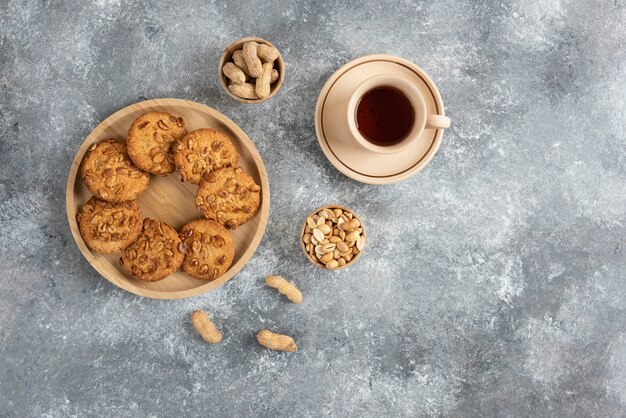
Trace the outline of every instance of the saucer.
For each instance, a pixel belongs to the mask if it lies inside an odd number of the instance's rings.
[[[315,116],[316,134],[321,147],[328,160],[341,172],[352,179],[369,184],[386,184],[405,180],[419,171],[431,160],[438,149],[443,135],[443,129],[425,129],[417,141],[404,151],[393,154],[380,154],[369,151],[359,145],[350,132],[346,118],[348,102],[351,94],[359,84],[370,77],[380,74],[394,74],[413,81],[423,96],[429,113],[445,115],[442,99],[434,83],[421,68],[407,60],[389,55],[378,54],[365,56],[349,62],[341,67],[331,76],[322,89],[317,101]]]

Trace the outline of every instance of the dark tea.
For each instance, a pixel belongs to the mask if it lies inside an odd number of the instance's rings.
[[[374,88],[365,93],[357,105],[356,116],[356,122],[359,132],[370,142],[379,146],[391,146],[400,143],[409,133],[413,126],[415,118],[415,112],[410,100],[402,91],[394,87],[383,86]]]

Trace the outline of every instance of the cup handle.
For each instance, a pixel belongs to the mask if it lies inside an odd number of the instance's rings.
[[[451,122],[449,118],[445,116],[436,114],[427,115],[425,127],[427,129],[445,129],[449,127]]]

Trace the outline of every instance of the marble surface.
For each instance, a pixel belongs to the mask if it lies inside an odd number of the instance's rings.
[[[0,416],[480,416],[624,416],[626,405],[626,95],[626,4],[622,1],[526,0],[410,2],[277,1],[227,2],[212,1],[168,2],[110,0],[53,2],[0,0],[0,255]],[[268,168],[272,193],[270,222],[259,250],[239,275],[217,291],[187,300],[162,301],[139,298],[115,287],[99,276],[81,256],[68,229],[64,204],[66,176],[74,153],[90,130],[116,110],[145,98],[180,97],[208,104],[229,116],[247,132],[257,146]],[[348,179],[328,164],[316,141],[313,118],[316,96],[331,72],[349,60],[370,53],[389,53],[409,59],[427,71],[438,85],[452,123],[434,160],[413,179],[391,186],[367,186]],[[316,269],[305,260],[297,245],[297,225],[312,208],[332,201],[352,207],[364,220],[369,236],[367,251],[356,266],[335,274]],[[219,87],[215,71],[221,49],[235,38],[257,35],[278,44],[286,62],[286,83],[278,95],[263,105],[247,106],[233,101]],[[188,314],[198,307],[210,312],[225,338],[219,346],[207,346],[192,331]],[[293,335],[300,348],[296,354],[270,352],[257,345],[253,335],[263,327]],[[297,282],[305,297],[301,305],[290,304],[262,284],[268,273],[281,274]]]

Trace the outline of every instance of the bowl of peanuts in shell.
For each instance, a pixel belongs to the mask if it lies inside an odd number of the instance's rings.
[[[245,37],[232,42],[224,49],[218,65],[220,83],[228,95],[242,103],[251,104],[256,104],[264,102],[274,96],[282,86],[284,78],[284,62],[278,49],[270,42],[258,37]]]
[[[362,253],[365,245],[366,235],[364,227],[358,216],[348,208],[340,205],[326,205],[318,208],[307,217],[301,230],[300,237],[301,248],[308,260],[318,267],[330,270],[337,270],[345,268],[355,263]]]

